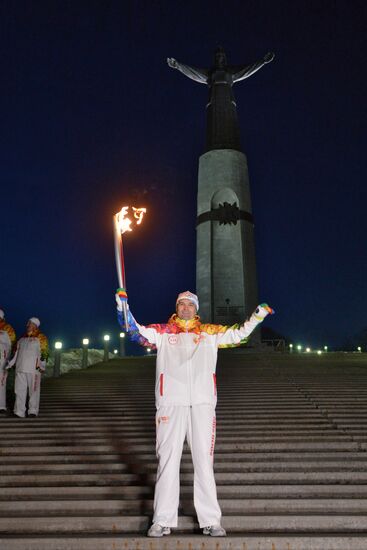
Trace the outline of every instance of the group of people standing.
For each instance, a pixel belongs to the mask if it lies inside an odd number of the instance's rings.
[[[15,373],[14,388],[15,396],[14,415],[21,418],[27,417],[36,417],[39,411],[41,380],[41,375],[45,372],[48,355],[48,341],[46,337],[40,330],[40,320],[33,316],[27,321],[25,334],[17,340],[15,330],[5,319],[5,312],[0,308],[0,414],[7,414],[7,404],[6,400],[8,371],[15,366]]]

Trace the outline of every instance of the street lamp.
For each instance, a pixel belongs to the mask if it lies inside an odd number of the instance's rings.
[[[82,368],[87,368],[88,364],[88,350],[89,340],[88,338],[84,338],[82,341],[83,346],[82,351]]]
[[[289,347],[290,353],[293,353],[293,344],[289,344]]]
[[[120,356],[123,357],[126,355],[125,344],[125,334],[124,332],[120,332],[119,337],[120,335]]]
[[[324,351],[327,352],[328,350],[328,346],[324,346]]]
[[[306,349],[307,354],[308,353],[312,352],[311,351],[311,350],[308,346]]]
[[[56,341],[54,345],[55,350],[54,357],[54,364],[53,375],[54,377],[58,377],[60,376],[61,356],[62,342],[60,341]]]
[[[109,359],[109,346],[110,336],[109,334],[105,334],[103,337],[104,343],[104,361],[108,361]]]
[[[301,345],[297,345],[297,350],[299,353],[302,349],[302,346]]]
[[[357,349],[358,352],[361,352],[362,350],[361,346],[358,346]]]

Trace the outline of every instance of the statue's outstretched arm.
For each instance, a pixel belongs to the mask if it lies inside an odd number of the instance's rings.
[[[233,70],[233,82],[237,82],[247,78],[253,75],[257,71],[262,68],[265,64],[270,63],[275,57],[274,53],[270,52],[265,55],[263,59],[259,61],[249,65],[240,67],[233,67],[232,72]]]
[[[200,83],[207,84],[208,70],[191,67],[187,65],[180,63],[173,58],[167,58],[167,62],[170,67],[178,70],[184,74],[184,75],[193,80]]]

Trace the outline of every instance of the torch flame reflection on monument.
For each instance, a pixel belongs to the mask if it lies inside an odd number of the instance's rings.
[[[126,232],[132,232],[131,224],[133,223],[131,219],[127,217],[129,208],[129,206],[124,206],[118,213],[114,215],[114,236],[115,254],[117,274],[119,286],[125,295],[126,297],[126,283],[125,266],[123,250],[123,242],[122,235]],[[134,217],[136,221],[136,225],[140,225],[142,221],[143,217],[146,212],[146,208],[138,208],[132,207]],[[128,322],[128,318],[127,303],[125,299],[122,302],[125,325],[125,329],[127,332],[129,327]]]

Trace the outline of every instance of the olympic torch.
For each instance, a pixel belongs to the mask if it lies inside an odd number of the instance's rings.
[[[123,248],[123,241],[122,236],[125,232],[132,231],[131,225],[133,221],[127,217],[129,208],[129,206],[124,206],[118,213],[114,215],[114,234],[115,256],[118,282],[119,286],[122,290],[122,295],[125,299],[122,302],[123,312],[125,324],[125,329],[127,332],[129,327],[128,322],[128,316],[127,303],[125,266]],[[146,208],[138,208],[132,207],[133,215],[137,225],[141,224],[143,216],[146,212]]]

